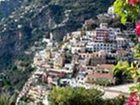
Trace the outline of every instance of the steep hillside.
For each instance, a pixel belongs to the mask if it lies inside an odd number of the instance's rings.
[[[75,30],[82,25],[83,21],[86,19],[94,17],[98,14],[107,10],[107,8],[111,5],[111,1],[109,0],[76,0],[78,1],[72,0],[24,0],[17,3],[15,3],[19,0],[15,1],[11,0],[11,7],[9,7],[9,10],[15,6],[19,8],[13,12],[12,13],[8,18],[4,18],[0,23],[0,68],[5,68],[18,57],[23,54],[23,51],[33,45],[34,41],[38,40],[40,38],[48,32],[53,32],[54,38],[56,40],[61,40],[65,33]],[[5,5],[10,5],[9,2]],[[3,11],[8,11],[4,9],[3,9]],[[19,6],[20,4],[21,2],[21,6]]]
[[[81,27],[85,19],[91,18],[95,18],[97,14],[101,13],[106,11],[113,1],[111,0],[24,0],[17,4],[18,5],[16,9],[12,10],[12,14],[10,16],[8,13],[8,17],[3,18],[0,23],[0,71],[7,69],[10,70],[13,64],[18,59],[20,59],[27,55],[25,55],[24,51],[28,49],[33,45],[35,41],[37,41],[44,36],[45,36],[49,35],[46,33],[52,32],[55,40],[60,41],[67,32],[70,32],[76,30],[80,27]],[[22,79],[22,73],[25,73],[25,71],[20,73],[16,73],[16,76],[18,76]],[[10,5],[14,5],[15,2],[18,2],[18,0],[11,0],[14,2]],[[16,84],[20,83],[20,81],[18,77],[18,82],[15,78]],[[11,70],[8,75],[9,77],[12,72]],[[11,79],[13,78],[8,77]]]
[[[11,15],[11,11],[12,12],[19,8],[20,7],[23,0],[0,0],[0,19],[7,17],[10,13]]]

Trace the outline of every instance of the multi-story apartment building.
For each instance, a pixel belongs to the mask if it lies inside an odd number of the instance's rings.
[[[101,23],[99,28],[96,28],[95,31],[89,32],[88,31],[87,36],[91,36],[92,34],[93,40],[89,40],[87,44],[86,45],[86,51],[91,52],[97,52],[101,50],[104,50],[106,52],[111,52],[118,49],[122,49],[125,48],[125,47],[127,43],[127,39],[125,37],[121,36],[122,34],[120,29],[118,28],[112,28],[110,27],[109,29],[106,23]]]
[[[96,28],[96,30],[94,32],[93,40],[96,41],[100,41],[100,42],[104,41],[105,42],[109,40],[109,30],[106,28]]]
[[[117,47],[116,43],[111,42],[113,43],[109,42],[105,42],[107,43],[101,42],[90,42],[88,43],[87,43],[86,47],[86,51],[93,52],[97,52],[103,50],[106,52],[110,52],[116,49]]]
[[[112,27],[108,28],[107,25],[108,24],[102,23],[101,23],[99,28],[96,28],[95,31],[91,32],[93,33],[89,32],[93,35],[93,40],[96,41],[101,42],[99,41],[103,42],[101,41],[106,42],[110,41],[111,42],[116,40],[117,35],[121,35],[122,34],[119,28],[110,28]]]
[[[58,69],[63,67],[64,66],[65,58],[65,54],[62,52],[58,53],[55,54],[57,55],[55,55],[53,64],[54,68]]]
[[[118,33],[117,34],[118,30],[113,28],[109,28],[108,31],[109,29],[109,41],[115,41]]]
[[[125,38],[121,37],[117,37],[116,40],[117,44],[117,48],[120,49],[122,48],[126,48],[127,40]],[[128,45],[127,44],[127,46],[128,46]]]

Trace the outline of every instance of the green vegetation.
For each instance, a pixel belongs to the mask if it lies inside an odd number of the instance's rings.
[[[1,24],[0,25],[1,29],[0,30],[0,39],[2,39],[0,45],[0,72],[3,72],[4,75],[0,76],[1,81],[0,84],[0,89],[4,90],[5,91],[10,91],[10,93],[14,93],[15,90],[20,90],[34,69],[30,65],[32,61],[33,57],[32,55],[27,56],[24,52],[34,46],[34,43],[44,37],[44,35],[48,37],[48,33],[52,31],[54,32],[54,40],[58,40],[62,39],[64,34],[65,35],[68,31],[69,32],[76,30],[80,27],[81,27],[85,19],[94,18],[95,18],[97,14],[101,13],[106,11],[109,6],[111,5],[112,1],[108,0],[82,0],[78,1],[72,0],[17,0],[13,2],[13,0],[10,0],[10,1],[6,1],[2,3],[8,3],[10,4],[8,8],[12,8],[11,7],[11,1],[15,4],[18,4],[14,7],[20,8],[17,10],[16,8],[16,11],[11,9],[8,9],[7,12],[8,14],[8,10],[12,10],[13,14],[9,17],[8,16],[2,20]],[[69,10],[71,10],[69,21],[65,23],[65,26],[60,29],[56,29],[56,32],[53,28],[57,24],[62,23],[66,17],[64,12]],[[71,60],[71,58],[68,53],[67,57]],[[42,11],[42,7],[46,7],[48,8],[44,8]],[[27,6],[28,8],[30,10],[27,10]],[[17,26],[21,26],[20,28]],[[19,63],[21,64],[17,64],[17,62]],[[51,19],[51,24],[50,22]]]
[[[134,47],[134,55],[136,58],[140,58],[140,44],[139,43],[135,45],[137,46]]]
[[[109,100],[102,99],[103,93],[100,91],[93,89],[85,90],[87,89],[81,88],[65,88],[55,87],[50,94],[49,98],[50,102],[51,105],[122,105],[124,101],[124,98],[123,97],[119,97],[115,99]]]
[[[127,80],[131,79],[130,78],[128,72],[127,74],[127,70],[129,67],[129,63],[126,61],[118,61],[118,62],[114,67],[114,69],[113,74],[114,72],[114,76],[116,79],[116,84],[121,84],[127,82]]]
[[[97,79],[95,83],[96,84],[103,86],[108,86],[112,85],[112,80],[103,78],[99,79]]]
[[[130,90],[133,92],[138,92],[136,93],[140,94],[140,83],[139,82],[134,85],[130,87]]]
[[[10,103],[10,96],[7,94],[1,94],[0,97],[0,105],[9,105]]]
[[[134,81],[136,83],[140,77],[140,75],[139,64],[130,63],[132,64],[130,66],[127,70],[127,71],[131,76],[131,77]]]
[[[23,65],[25,66],[22,65],[22,68],[18,68],[15,64],[13,67],[10,71],[7,71],[5,76],[3,76],[3,78],[0,84],[1,86],[2,93],[10,93],[8,94],[2,94],[0,98],[0,105],[15,105],[16,99],[19,92],[20,91],[27,80],[32,72],[33,70],[34,72],[34,68],[31,67],[30,63],[28,64],[24,62],[26,65],[27,66]],[[7,103],[9,102],[10,104]],[[2,103],[4,104],[1,104]]]
[[[114,66],[114,76],[116,77],[116,81],[118,84],[122,83],[120,84],[127,82],[132,81],[130,82],[134,81],[136,83],[140,77],[139,64],[139,63],[132,62],[130,65],[127,61],[120,61],[117,63],[118,64]]]
[[[126,0],[116,0],[114,3],[115,13],[117,13],[120,17],[121,15],[121,22],[124,23],[127,21],[127,16],[128,18],[127,13],[124,12],[126,11],[124,11],[126,7],[127,3],[126,4]]]
[[[30,57],[27,57],[23,56],[20,61],[19,60],[17,64],[12,66],[10,70],[4,72],[4,75],[1,75],[0,77],[2,80],[0,84],[1,86],[2,91],[8,91],[11,93],[9,94],[14,94],[16,90],[17,91],[20,91],[22,88],[24,84],[27,80],[32,72],[33,70],[34,72],[35,67],[34,69],[31,65],[32,61]]]
[[[115,13],[119,15],[121,17],[121,21],[124,25],[126,22],[126,21],[132,19],[130,20],[136,21],[137,17],[139,13],[138,14],[139,10],[139,6],[135,7],[137,6],[131,6],[128,2],[128,0],[116,0],[114,3]]]

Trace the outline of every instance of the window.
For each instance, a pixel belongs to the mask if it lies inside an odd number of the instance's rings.
[[[89,51],[92,51],[92,48],[90,48]]]

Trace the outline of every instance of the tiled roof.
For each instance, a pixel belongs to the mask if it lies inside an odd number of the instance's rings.
[[[95,72],[93,73],[88,75],[89,78],[97,78],[95,79],[99,78],[103,78],[112,79],[113,78],[113,74],[111,73],[99,73]]]
[[[109,64],[100,64],[102,65],[98,65],[97,68],[104,69],[111,69],[109,70],[113,69],[113,66],[115,65]]]

